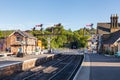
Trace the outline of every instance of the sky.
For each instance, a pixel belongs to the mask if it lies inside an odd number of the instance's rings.
[[[98,22],[110,22],[110,18],[111,14],[118,14],[119,17],[120,15],[120,0],[0,0],[0,30],[14,30],[18,29],[23,30],[31,30],[31,28],[35,27],[35,25],[39,24],[43,24],[43,27],[44,29],[48,27],[55,25],[53,24],[61,23],[64,27],[66,29],[77,30],[81,28],[86,27],[86,24],[94,23],[93,27],[96,28]]]

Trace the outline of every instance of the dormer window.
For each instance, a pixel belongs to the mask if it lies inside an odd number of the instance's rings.
[[[16,41],[22,41],[22,38],[20,36],[16,36]]]
[[[17,32],[14,33],[14,34],[16,37],[16,41],[22,41],[22,36]]]

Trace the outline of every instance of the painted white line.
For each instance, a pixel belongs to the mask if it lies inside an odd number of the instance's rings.
[[[0,68],[7,67],[13,65],[23,63],[21,62],[13,62],[15,63],[11,63],[0,66]]]
[[[84,55],[84,59],[79,70],[78,71],[73,80],[90,80],[90,66],[91,65],[89,56],[90,55],[86,54]],[[86,64],[85,62],[90,62]],[[89,66],[83,66],[85,65],[89,65]]]

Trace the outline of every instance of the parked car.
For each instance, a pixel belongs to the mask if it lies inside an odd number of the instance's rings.
[[[116,52],[115,55],[114,53],[115,57],[120,57],[120,51]]]

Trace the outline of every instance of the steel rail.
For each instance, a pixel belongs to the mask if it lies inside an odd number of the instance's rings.
[[[40,73],[45,69],[49,67],[48,65],[48,67],[46,67],[33,74],[30,75],[22,79],[23,80],[30,80],[28,79]],[[49,66],[51,66],[53,66],[69,58],[70,56],[65,57],[67,58],[63,58],[63,60],[61,60]]]
[[[83,61],[83,57],[82,55],[79,61],[77,65],[76,63],[76,66],[72,73],[71,74],[68,78],[67,80],[72,80],[72,77],[76,71],[81,65],[82,59]]]
[[[75,56],[75,60],[74,58],[73,61],[74,64],[69,64],[60,71],[48,79],[49,80],[68,80],[72,79],[73,75],[74,75],[77,68],[79,68],[79,66],[78,65],[81,64],[81,59],[82,61],[80,54],[79,56]],[[68,70],[71,69],[71,71],[69,72],[66,71]],[[74,65],[75,63],[76,65]],[[79,61],[79,59],[80,59],[80,60]],[[71,63],[72,63],[72,62],[71,61]],[[68,66],[68,67],[67,68],[67,66]],[[70,74],[72,75],[69,75]]]
[[[16,74],[14,74],[14,75],[7,78],[5,79],[17,80],[21,80],[28,76],[32,74],[35,74],[33,73],[41,70],[44,69],[40,64],[39,66],[37,66],[33,68],[30,69],[30,70]],[[60,61],[62,59],[63,59],[68,56],[62,56],[57,59],[55,59],[51,61],[49,61],[45,63],[43,63],[43,66],[49,66],[56,62],[56,63]],[[60,59],[60,60],[59,60],[59,59]]]
[[[59,71],[58,72],[48,79],[48,80],[52,80],[54,77],[60,73],[73,62],[74,59],[73,58],[70,62]]]

